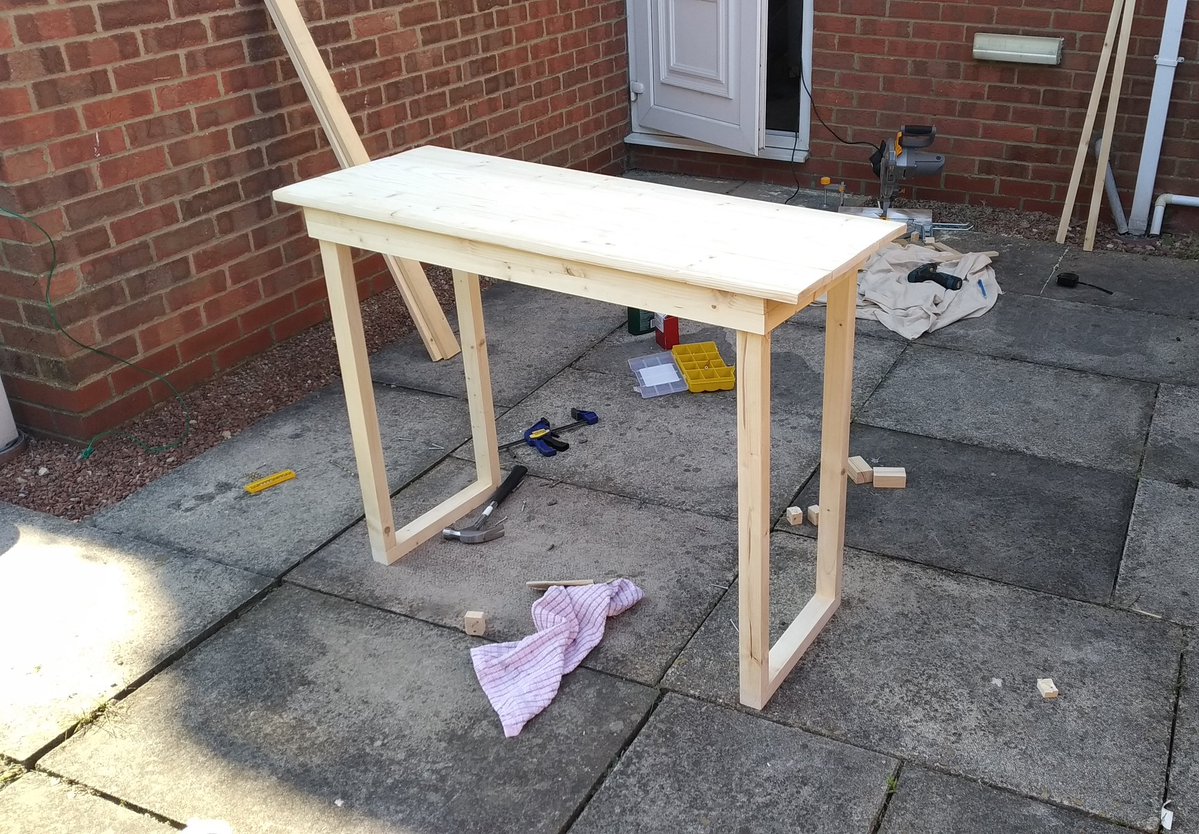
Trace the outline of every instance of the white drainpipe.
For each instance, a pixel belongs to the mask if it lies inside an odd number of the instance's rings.
[[[1153,236],[1160,235],[1164,219],[1165,207],[1169,205],[1177,205],[1193,207],[1199,207],[1199,197],[1171,194],[1162,194],[1156,199],[1152,222],[1149,234]]]
[[[1145,131],[1139,170],[1128,223],[1130,232],[1137,235],[1145,234],[1155,184],[1166,120],[1176,68],[1183,59],[1179,57],[1180,41],[1187,8],[1187,0],[1169,0],[1163,21],[1163,30],[1159,51],[1155,58],[1157,66]],[[1157,213],[1163,210],[1159,199]]]
[[[1130,230],[1123,209],[1119,193],[1110,161],[1107,166],[1105,177],[1105,190],[1118,234],[1125,234]],[[1101,152],[1102,137],[1098,137],[1091,146],[1097,160]]]

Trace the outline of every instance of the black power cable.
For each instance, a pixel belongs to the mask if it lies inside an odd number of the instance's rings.
[[[821,116],[815,104],[814,95],[808,85],[804,70],[802,54],[799,59],[799,76],[802,87],[807,92],[812,112],[823,127],[836,139],[841,143],[851,147],[856,145],[869,147],[873,150],[878,150],[878,146],[872,143],[860,141],[850,141],[845,139],[829,126]],[[796,186],[795,192],[785,201],[784,205],[789,205],[802,189],[795,167],[795,156],[798,144],[799,128],[797,124],[795,142],[791,153],[790,164]]]
[[[59,320],[52,298],[52,284],[58,264],[57,248],[51,235],[33,219],[23,214],[0,207],[0,217],[16,220],[27,224],[41,234],[49,244],[51,257],[47,272],[44,302],[54,328],[74,344],[93,353],[126,366],[164,384],[179,404],[183,412],[183,428],[178,439],[170,443],[156,445],[148,443],[131,434],[113,429],[101,432],[93,437],[80,457],[85,460],[91,457],[100,441],[109,436],[125,438],[149,454],[159,454],[182,447],[188,439],[190,432],[190,410],[178,389],[165,377],[102,349],[83,343],[64,329]]]
[[[877,150],[877,145],[872,143],[860,141],[850,141],[843,138],[826,123],[820,115],[814,101],[814,96],[807,83],[801,56],[800,71],[800,80],[803,87],[808,94],[811,104],[812,111],[818,120],[833,137],[843,144],[850,146],[858,145],[870,147]]]

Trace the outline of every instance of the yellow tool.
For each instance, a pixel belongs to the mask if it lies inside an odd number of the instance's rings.
[[[245,491],[251,494],[258,494],[266,490],[285,482],[297,478],[296,473],[292,470],[284,470],[271,475],[248,484],[244,487]]]

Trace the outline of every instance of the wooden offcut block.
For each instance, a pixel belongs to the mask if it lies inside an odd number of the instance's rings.
[[[906,470],[902,467],[873,467],[873,485],[877,488],[893,488],[900,489],[906,487]]]
[[[819,522],[819,516],[820,510],[819,505],[812,505],[807,508],[807,520],[814,526],[818,526]]]
[[[803,508],[794,506],[786,508],[786,516],[788,523],[792,526],[801,526],[803,523],[805,515]]]
[[[1060,693],[1051,678],[1037,679],[1037,689],[1045,700],[1055,700]]]
[[[859,456],[849,457],[847,464],[847,475],[853,483],[859,485],[873,482],[873,469],[863,457]]]
[[[484,636],[486,629],[486,621],[485,612],[481,611],[469,611],[465,613],[464,631],[469,635],[476,636]]]

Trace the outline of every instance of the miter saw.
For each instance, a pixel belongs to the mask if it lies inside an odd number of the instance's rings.
[[[891,208],[891,203],[898,193],[901,181],[913,176],[925,176],[938,174],[944,169],[945,156],[922,150],[930,146],[936,138],[936,128],[930,125],[907,125],[891,140],[883,140],[869,159],[875,174],[880,180],[881,187],[879,205],[884,214]]]
[[[910,231],[925,236],[932,235],[935,230],[971,230],[973,224],[933,224],[931,211],[924,209],[894,209],[891,204],[898,194],[902,182],[910,177],[937,175],[944,169],[945,159],[943,155],[924,150],[932,145],[936,137],[936,128],[930,125],[906,125],[894,137],[881,142],[870,158],[871,165],[880,182],[880,194],[878,207],[851,209],[852,213],[884,218],[907,223]]]

